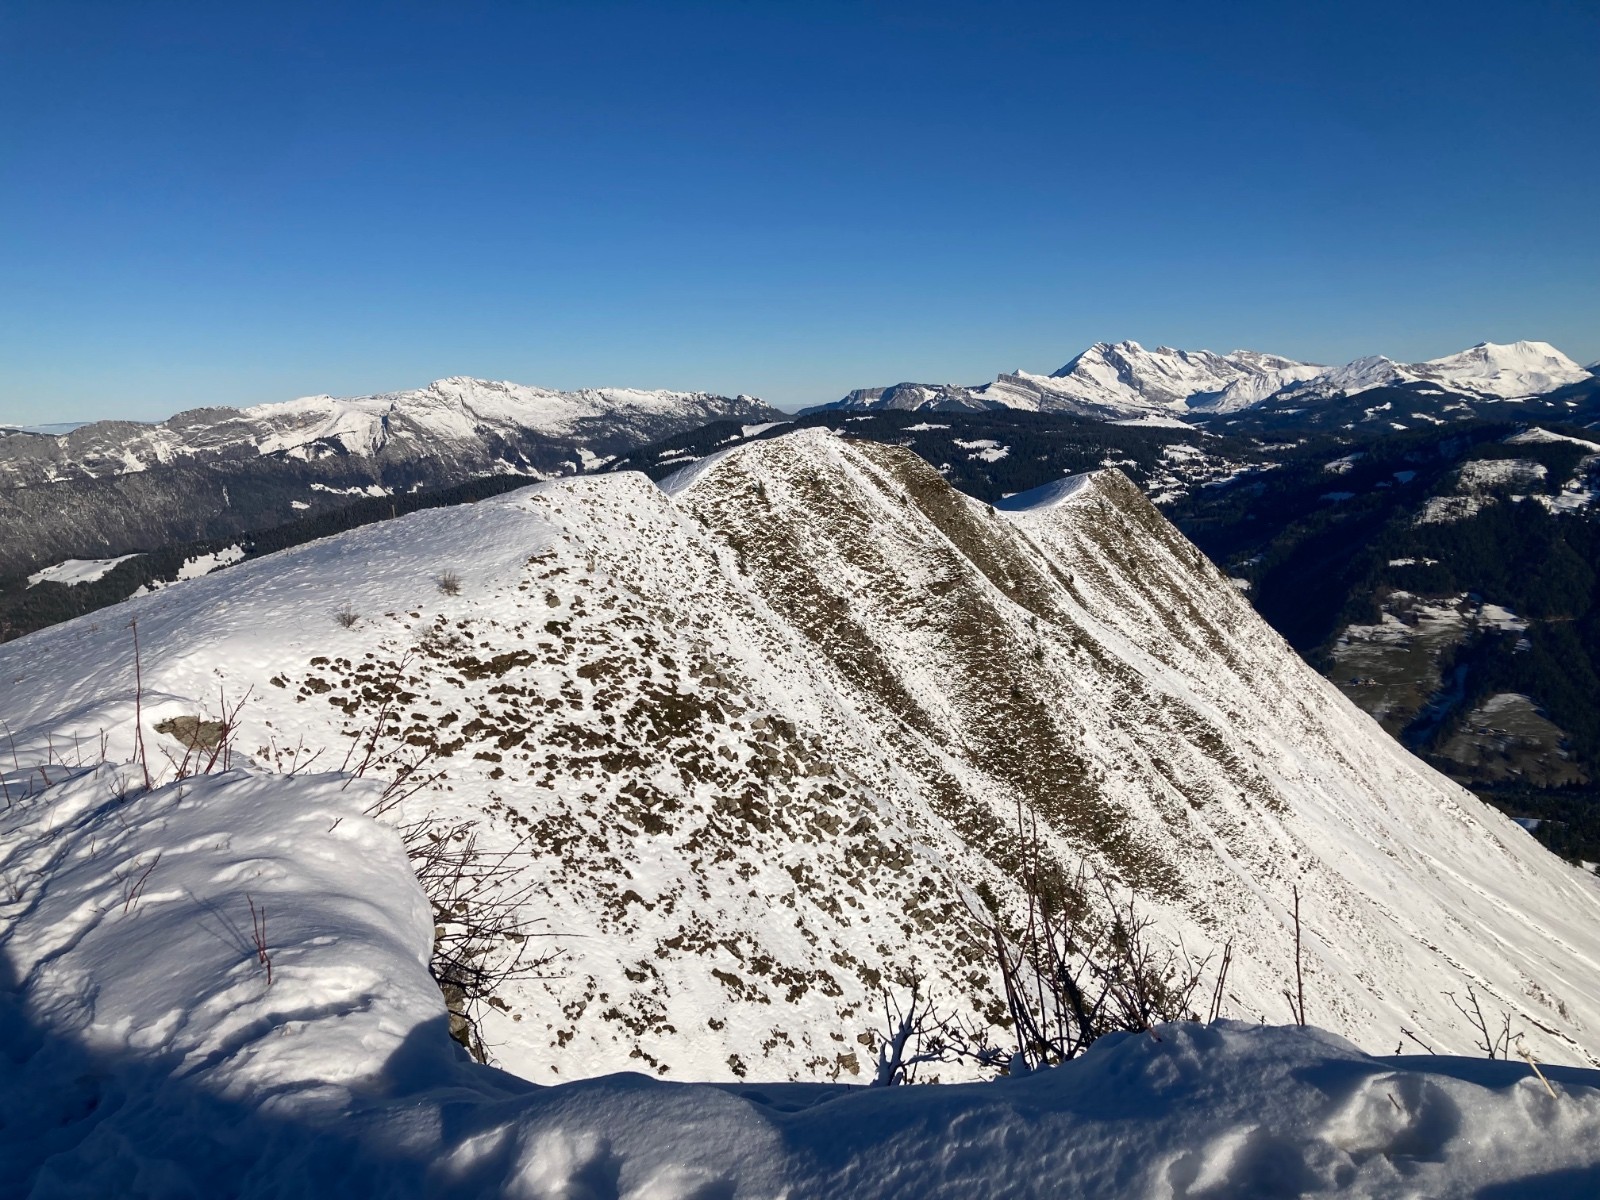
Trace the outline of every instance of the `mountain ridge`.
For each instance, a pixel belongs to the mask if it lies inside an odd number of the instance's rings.
[[[1447,1049],[1469,1046],[1442,992],[1470,979],[1489,1002],[1539,1022],[1535,1048],[1553,1058],[1581,1056],[1600,1017],[1600,973],[1562,968],[1574,949],[1600,962],[1600,883],[1551,857],[1521,830],[1414,760],[1293,654],[1218,571],[1116,470],[1101,470],[1005,511],[962,496],[909,451],[811,429],[736,448],[701,466],[670,495],[633,472],[555,480],[477,504],[404,517],[262,559],[0,646],[9,689],[0,706],[24,757],[104,727],[120,753],[136,717],[135,664],[124,617],[140,622],[145,737],[161,745],[157,724],[251,690],[239,741],[260,764],[296,744],[336,763],[387,688],[398,688],[392,737],[439,752],[447,777],[409,809],[483,821],[490,850],[529,835],[541,849],[523,868],[553,932],[570,931],[566,976],[505,990],[485,1029],[509,1067],[544,1080],[630,1067],[678,1077],[849,1078],[877,982],[916,966],[961,1011],[992,1020],[999,999],[959,896],[980,884],[1013,906],[1017,809],[1036,811],[1050,855],[1133,889],[1166,936],[1200,949],[1234,941],[1230,1012],[1253,1021],[1279,1012],[1281,979],[1293,969],[1292,890],[1303,898],[1318,1022],[1388,1048],[1400,1023]]]
[[[1546,342],[1480,343],[1454,354],[1410,365],[1377,354],[1330,368],[1253,350],[1237,350],[1224,354],[1159,347],[1152,351],[1133,341],[1096,343],[1047,376],[1020,371],[1000,374],[992,383],[970,386],[901,383],[892,389],[860,389],[835,402],[802,410],[802,415],[835,409],[864,410],[881,407],[951,411],[1004,407],[1075,414],[1107,421],[1153,415],[1192,419],[1243,413],[1271,403],[1311,403],[1355,396],[1377,388],[1409,388],[1419,393],[1486,401],[1514,401],[1541,395],[1591,379],[1591,373]],[[873,403],[892,392],[895,404]]]
[[[312,397],[239,409],[213,407],[187,410],[159,423],[96,422],[56,436],[16,432],[0,438],[0,573],[24,574],[67,558],[109,558],[186,540],[237,536],[331,507],[341,496],[390,494],[456,485],[477,476],[508,475],[538,479],[595,468],[640,445],[716,420],[771,421],[784,415],[752,396],[723,397],[700,392],[588,389],[568,392],[453,376],[417,389],[354,398]]]

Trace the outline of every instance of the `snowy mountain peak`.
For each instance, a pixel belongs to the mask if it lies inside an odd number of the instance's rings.
[[[216,407],[188,410],[157,424],[97,421],[57,436],[11,437],[0,441],[0,488],[138,473],[184,461],[205,462],[284,455],[307,461],[331,452],[374,459],[380,455],[481,457],[496,446],[521,444],[530,438],[582,440],[600,449],[636,445],[721,418],[770,419],[781,414],[745,394],[733,399],[701,392],[602,387],[560,391],[508,382],[457,376],[438,379],[421,388],[353,397],[319,394],[239,409]]]
[[[1043,387],[1056,402],[1039,407],[1056,408],[1074,402],[1130,416],[1152,410],[1183,411],[1229,411],[1248,406],[1292,383],[1316,375],[1323,368],[1279,356],[1246,350],[1220,354],[1205,350],[1189,351],[1163,346],[1151,351],[1132,340],[1111,344],[1098,342],[1054,373]]]
[[[1587,371],[1547,342],[1523,340],[1508,344],[1480,343],[1462,352],[1428,361],[1420,366],[1433,369],[1442,381],[1462,389],[1509,399],[1522,398],[1543,393],[1587,377]]]
[[[1589,377],[1587,371],[1547,342],[1521,341],[1509,344],[1481,343],[1460,352],[1417,363],[1402,363],[1382,355],[1360,358],[1284,391],[1284,396],[1295,401],[1356,394],[1379,387],[1406,387],[1437,390],[1490,400],[1514,400],[1528,398]]]

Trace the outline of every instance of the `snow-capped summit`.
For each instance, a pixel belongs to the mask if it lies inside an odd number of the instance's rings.
[[[776,411],[749,396],[725,397],[696,392],[607,388],[566,391],[464,377],[449,377],[417,389],[355,397],[316,395],[240,409],[218,407],[189,410],[159,423],[95,422],[54,437],[10,438],[0,443],[0,488],[137,473],[179,462],[283,457],[305,461],[339,454],[395,462],[419,458],[493,458],[496,445],[517,446],[530,438],[576,441],[598,453],[614,452],[719,418],[768,419]]]
[[[944,411],[1010,408],[1033,411],[1072,413],[1094,418],[1121,419],[1159,413],[1230,411],[1254,404],[1289,384],[1318,375],[1322,367],[1248,349],[1219,354],[1205,350],[1189,351],[1163,346],[1150,351],[1133,340],[1114,343],[1096,342],[1049,376],[1020,370],[1002,374],[991,384],[972,386],[898,384],[891,388],[861,389],[818,409],[933,409]]]
[[[1404,363],[1378,354],[1330,368],[1252,349],[1224,353],[1159,346],[1152,351],[1134,340],[1115,342],[1096,342],[1049,376],[1018,369],[981,386],[899,384],[889,388],[860,389],[835,402],[805,411],[908,409],[948,411],[1004,408],[1073,414],[1093,419],[1184,418],[1239,412],[1280,398],[1295,403],[1347,396],[1380,387],[1403,387],[1485,400],[1523,399],[1591,378],[1594,368],[1584,368],[1546,342],[1481,343],[1462,352],[1419,363]]]
[[[1548,342],[1523,340],[1508,344],[1483,342],[1459,353],[1427,361],[1420,365],[1436,372],[1436,377],[1451,386],[1484,395],[1513,399],[1536,395],[1585,379],[1587,371]]]
[[[1151,352],[1132,340],[1114,344],[1096,343],[1050,376],[1052,390],[1082,402],[1116,408],[1185,410],[1196,409],[1228,411],[1247,406],[1289,384],[1318,374],[1322,367],[1247,349],[1220,355],[1207,350],[1189,351],[1163,346]]]
[[[1327,371],[1297,387],[1286,389],[1284,393],[1298,399],[1358,394],[1379,387],[1432,387],[1475,398],[1511,400],[1529,398],[1590,377],[1587,371],[1547,342],[1520,341],[1508,344],[1480,343],[1461,352],[1417,363],[1402,363],[1383,356],[1364,357]]]

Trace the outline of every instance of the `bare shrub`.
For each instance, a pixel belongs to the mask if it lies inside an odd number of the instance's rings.
[[[266,909],[264,904],[258,909],[251,896],[246,894],[252,920],[252,947],[255,953],[257,962],[265,968],[266,983],[269,988],[273,980],[273,970],[271,954],[267,936]]]
[[[351,628],[359,622],[360,616],[347,604],[334,612],[333,618],[337,624],[346,629]]]
[[[980,895],[984,909],[972,912],[989,956],[1000,976],[1015,1038],[1017,1065],[1031,1070],[1076,1058],[1101,1036],[1114,1031],[1146,1031],[1165,1021],[1200,1019],[1191,1005],[1211,960],[1159,940],[1150,917],[1140,912],[1131,892],[1122,894],[1082,863],[1070,877],[1044,850],[1034,818],[1018,820],[1024,910],[1019,921],[1008,921],[992,896]],[[1220,980],[1209,1008],[1220,1014],[1222,985]]]
[[[533,950],[540,919],[528,916],[535,884],[523,881],[522,867],[531,856],[532,843],[527,837],[500,851],[483,848],[476,821],[449,823],[432,814],[396,824],[413,870],[434,912],[435,938],[430,967],[445,999],[452,1035],[478,1062],[490,1061],[480,1028],[485,1005],[505,1007],[498,990],[511,981],[541,977],[561,953],[554,949]],[[411,745],[401,738],[397,716],[406,671],[414,656],[410,651],[396,663],[392,675],[377,686],[371,720],[357,731],[341,768],[353,779],[372,773],[389,781],[366,811],[367,816],[394,821],[404,802],[446,777],[443,771],[432,769],[437,747]]]
[[[1503,1011],[1499,1023],[1491,1023],[1485,1014],[1475,990],[1468,984],[1467,991],[1467,1001],[1464,1005],[1452,991],[1444,994],[1473,1030],[1475,1043],[1489,1060],[1508,1059],[1513,1051],[1513,1044],[1518,1042],[1523,1035],[1520,1031],[1513,1031],[1511,1014]]]
[[[982,1066],[998,1065],[1004,1053],[989,1044],[982,1029],[961,1023],[953,1014],[941,1013],[924,977],[913,969],[901,977],[902,994],[898,994],[885,985],[880,985],[878,998],[883,1024],[874,1034],[877,1062],[870,1086],[881,1087],[916,1083],[921,1068],[927,1064],[973,1061]]]
[[[463,584],[462,578],[459,573],[453,570],[446,570],[436,577],[436,584],[440,592],[446,595],[455,596],[461,592]]]
[[[431,816],[399,828],[415,873],[435,913],[435,938],[430,967],[444,997],[449,1014],[451,1035],[480,1063],[490,1059],[482,1038],[481,1020],[484,1005],[505,1005],[497,993],[508,982],[542,976],[561,953],[553,948],[534,953],[530,944],[540,920],[525,915],[535,884],[519,882],[522,862],[529,856],[526,838],[500,853],[486,852],[480,845],[475,821],[449,825]]]

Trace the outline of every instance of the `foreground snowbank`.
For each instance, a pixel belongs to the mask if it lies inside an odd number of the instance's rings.
[[[463,1060],[447,1037],[443,1005],[426,968],[432,920],[394,834],[360,814],[371,795],[339,776],[281,777],[237,771],[132,794],[127,773],[102,766],[10,803],[0,827],[0,1193],[45,1196],[458,1196],[691,1198],[1288,1195],[1341,1191],[1363,1195],[1587,1196],[1600,1191],[1600,1071],[1550,1068],[1554,1097],[1522,1065],[1447,1058],[1372,1059],[1332,1034],[1229,1023],[1165,1027],[1152,1034],[1104,1040],[1074,1065],[1019,1080],[877,1091],[816,1085],[732,1086],[665,1084],[625,1074],[545,1089]]]

